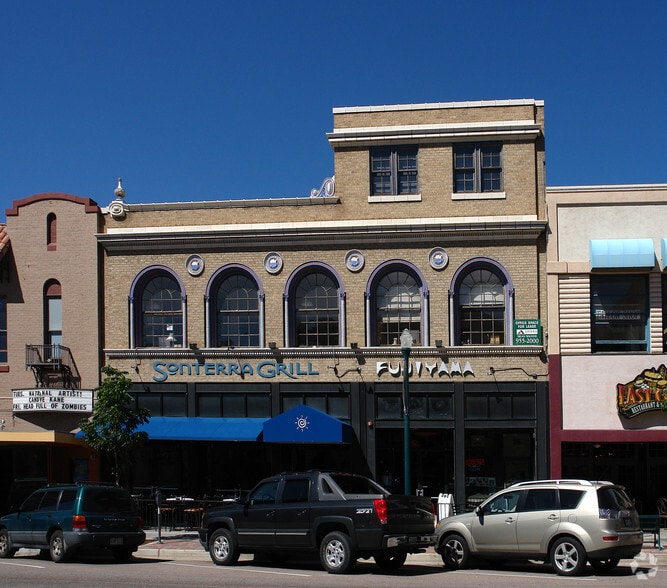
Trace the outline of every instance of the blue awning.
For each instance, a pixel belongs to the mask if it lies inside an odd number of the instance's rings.
[[[661,241],[661,269],[664,270],[667,268],[667,238],[662,238]]]
[[[263,438],[264,442],[285,443],[351,443],[354,438],[354,431],[350,425],[314,408],[302,404],[289,410],[284,413],[264,422],[263,429]]]
[[[151,417],[149,422],[138,427],[137,431],[145,431],[148,435],[150,440],[215,441],[256,441],[262,430],[262,426],[266,419],[262,418],[215,418],[193,417]]]
[[[655,264],[655,253],[652,239],[609,239],[607,240],[590,240],[590,259],[591,269],[616,268],[653,268]]]

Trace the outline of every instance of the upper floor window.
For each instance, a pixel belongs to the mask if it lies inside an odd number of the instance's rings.
[[[59,282],[54,280],[49,282],[45,285],[44,292],[44,315],[45,335],[44,340],[47,345],[61,345],[63,338],[62,327],[63,329],[62,318],[62,305],[61,286]]]
[[[403,147],[391,149],[375,149],[371,151],[371,195],[393,195],[418,194],[418,147]]]
[[[257,283],[249,276],[241,272],[228,275],[221,280],[215,293],[214,342],[214,347],[247,347],[260,345],[260,327],[259,294]]]
[[[416,276],[406,268],[394,266],[384,273],[375,286],[375,345],[397,345],[400,341],[400,336],[404,329],[408,329],[413,336],[414,344],[422,345],[421,328],[422,317],[421,292],[421,285]]]
[[[309,271],[298,280],[293,289],[294,331],[295,345],[299,347],[326,346],[335,346],[340,345],[340,322],[339,289],[337,281],[327,272],[319,270]]]
[[[503,190],[503,148],[501,143],[480,143],[478,144],[462,144],[454,146],[454,191],[458,193],[465,192],[499,192]]]
[[[591,303],[591,352],[648,352],[648,284],[647,275],[591,275],[590,281]]]
[[[0,363],[7,363],[8,359],[8,352],[7,348],[8,344],[7,331],[7,301],[5,297],[0,297]]]
[[[57,232],[57,219],[55,213],[48,213],[46,221],[46,228],[47,250],[56,250]]]
[[[502,277],[489,267],[479,266],[472,269],[463,276],[458,285],[458,339],[460,345],[505,345],[505,326],[506,322],[505,309],[505,285]]]
[[[159,272],[150,275],[139,290],[140,308],[138,309],[139,315],[139,346],[146,347],[183,347],[183,314],[181,289],[177,281],[170,274]]]

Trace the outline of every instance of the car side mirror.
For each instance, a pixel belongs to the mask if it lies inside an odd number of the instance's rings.
[[[474,511],[477,516],[482,517],[483,515],[483,510],[481,506],[477,506]]]

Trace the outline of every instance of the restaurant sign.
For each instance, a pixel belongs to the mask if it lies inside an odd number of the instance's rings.
[[[63,389],[52,389],[42,388],[40,389],[20,389],[12,391],[13,399],[12,412],[39,412],[43,411],[54,412],[92,412],[93,404],[93,390]]]
[[[649,411],[667,411],[667,368],[664,364],[657,368],[645,369],[631,381],[625,384],[617,383],[617,405],[619,414],[627,418],[631,418]]]

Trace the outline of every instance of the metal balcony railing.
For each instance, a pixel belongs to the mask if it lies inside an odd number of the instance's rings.
[[[38,386],[43,386],[47,385],[55,374],[62,379],[61,384],[67,387],[75,387],[76,382],[80,381],[80,377],[71,350],[67,347],[58,344],[54,345],[40,344],[42,345],[36,345],[26,344],[26,369],[31,369],[35,376],[36,382]],[[52,382],[56,384],[59,382]]]

